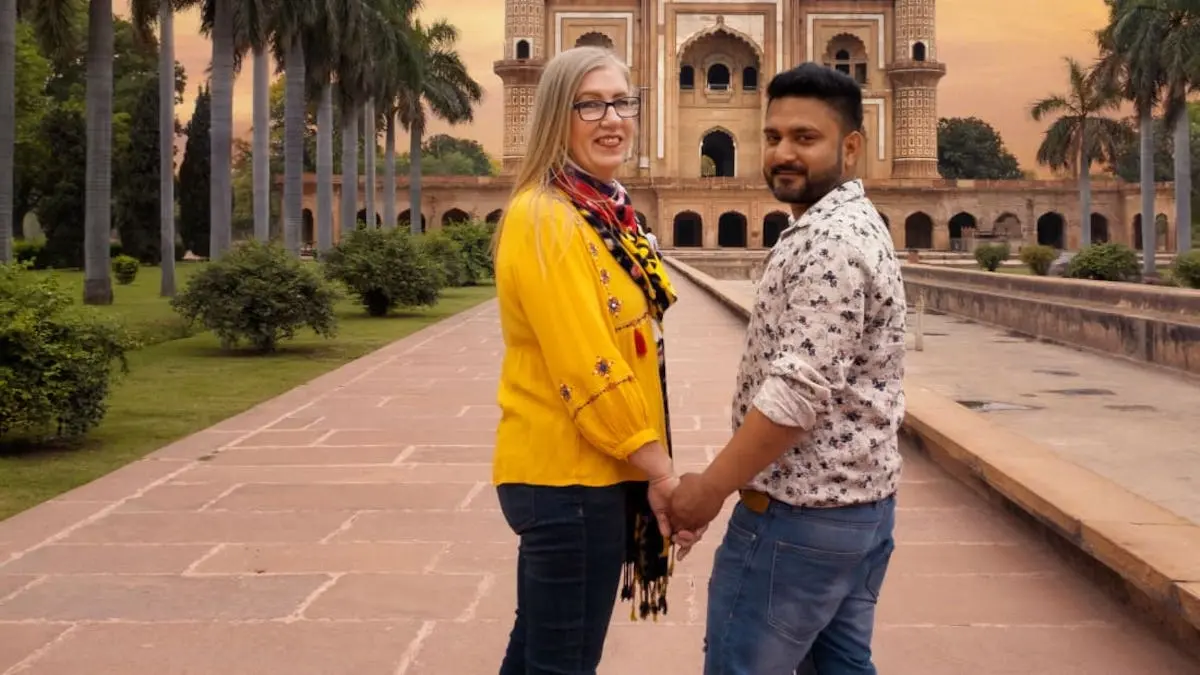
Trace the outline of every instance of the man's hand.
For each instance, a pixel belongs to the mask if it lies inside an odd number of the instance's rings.
[[[676,560],[681,562],[687,557],[692,549],[701,539],[707,528],[707,524],[695,530],[677,530],[674,535],[673,542],[678,546]]]
[[[678,530],[702,531],[719,513],[727,495],[709,485],[702,474],[690,473],[680,476],[680,483],[671,496],[670,505],[670,516],[672,525]]]

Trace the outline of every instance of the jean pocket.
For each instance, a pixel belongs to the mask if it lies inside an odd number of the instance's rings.
[[[518,484],[504,484],[497,487],[497,494],[501,509],[506,521],[515,534],[520,535],[535,524],[537,519],[536,504],[536,490],[533,486]]]
[[[800,644],[812,639],[834,616],[842,602],[852,590],[856,579],[861,582],[861,566],[865,557],[870,553],[875,534],[874,529],[856,525],[837,527],[827,523],[807,523],[801,532],[787,532],[785,541],[776,541],[773,545],[767,604],[767,623],[787,640]]]

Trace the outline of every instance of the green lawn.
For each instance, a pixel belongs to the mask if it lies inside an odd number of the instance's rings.
[[[0,516],[1,520],[105,474],[178,439],[215,424],[394,341],[495,296],[493,286],[446,289],[437,307],[373,320],[348,299],[338,306],[339,322],[337,338],[326,341],[305,330],[296,340],[284,343],[278,353],[266,356],[224,353],[209,332],[161,342],[129,354],[130,372],[120,378],[109,401],[109,411],[103,423],[75,446],[30,450],[15,443],[0,446]],[[156,296],[160,277],[156,268],[143,268],[135,285],[115,287],[115,305],[103,309],[120,316],[132,327],[152,331],[175,320],[167,301]],[[64,282],[82,288],[81,273],[59,273]],[[182,277],[198,268],[182,264],[179,288],[183,288]]]

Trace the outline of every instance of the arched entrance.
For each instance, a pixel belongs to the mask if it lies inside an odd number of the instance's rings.
[[[1065,249],[1065,220],[1062,215],[1055,212],[1047,212],[1038,218],[1036,225],[1037,239],[1037,244],[1053,247],[1060,250]]]
[[[488,214],[486,217],[485,222],[489,224],[495,224],[499,223],[502,217],[503,213],[501,209],[496,209]]]
[[[767,248],[773,247],[777,242],[781,233],[788,227],[790,221],[786,213],[779,211],[774,211],[765,216],[763,222],[763,246]]]
[[[972,231],[977,228],[977,219],[972,214],[965,212],[960,212],[951,218],[948,225],[950,240],[950,246],[952,251],[961,251],[965,250],[965,236],[969,230]]]
[[[731,211],[721,214],[718,221],[718,246],[725,248],[745,248],[747,244],[747,220],[745,216],[737,212]]]
[[[930,216],[922,212],[917,212],[908,216],[905,221],[905,249],[923,249],[928,250],[933,248],[933,222]]]
[[[411,210],[407,209],[398,214],[397,221],[398,226],[406,228],[410,228],[412,219]],[[426,230],[426,219],[423,213],[421,216],[421,223],[420,230],[423,234]]]
[[[700,148],[701,157],[702,177],[732,177],[736,175],[736,144],[732,135],[727,131],[720,129],[714,129],[704,135]],[[707,174],[706,169],[712,172]]]
[[[686,211],[675,216],[673,222],[673,241],[675,247],[701,247],[703,243],[703,230],[702,219],[700,215],[690,211]]]
[[[1104,215],[1096,213],[1090,214],[1091,228],[1091,243],[1096,244],[1107,243],[1110,237],[1108,220]]]
[[[470,214],[458,208],[452,208],[443,214],[441,221],[442,227],[462,223],[468,223],[471,219]]]

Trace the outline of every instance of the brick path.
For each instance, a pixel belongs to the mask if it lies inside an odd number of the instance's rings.
[[[0,674],[69,675],[451,675],[496,673],[513,607],[515,540],[504,524],[488,481],[500,336],[493,304],[425,331],[63,497],[0,524]],[[878,661],[886,675],[993,674],[1095,675],[1192,675],[1198,668],[1124,615],[1119,607],[1070,572],[1029,535],[920,458],[910,457],[903,486],[898,553],[879,608]],[[680,280],[683,300],[670,316],[670,357],[678,461],[684,468],[701,466],[728,436],[728,395],[741,338],[741,326],[697,289]],[[632,625],[620,605],[601,672],[607,675],[648,673],[667,664],[670,673],[700,673],[705,583],[717,530],[696,554],[677,569],[670,616],[656,625]]]

